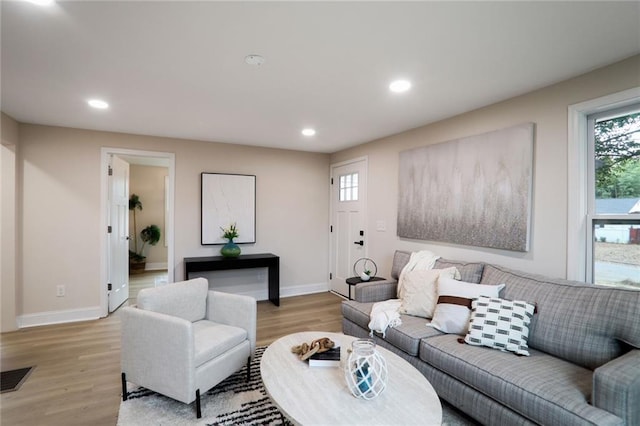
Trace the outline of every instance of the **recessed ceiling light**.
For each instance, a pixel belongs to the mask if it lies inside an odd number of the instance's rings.
[[[252,54],[245,57],[245,63],[252,66],[261,66],[265,61],[264,57],[254,54]]]
[[[405,80],[397,80],[393,82],[389,85],[389,89],[393,92],[399,93],[404,92],[410,89],[411,88],[411,84],[409,81]]]
[[[107,109],[109,106],[110,105],[106,102],[102,100],[96,99],[92,99],[87,102],[91,107],[98,109]]]
[[[306,136],[312,136],[316,134],[316,132],[314,129],[310,128],[306,128],[302,130],[302,134]]]

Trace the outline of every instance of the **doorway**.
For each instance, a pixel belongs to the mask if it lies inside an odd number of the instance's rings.
[[[368,159],[364,157],[335,164],[331,166],[331,194],[330,207],[331,211],[330,262],[330,287],[332,291],[348,298],[349,290],[345,280],[353,275],[353,264],[360,258],[367,257],[368,239],[366,228],[367,186],[367,175]]]
[[[102,164],[103,168],[102,179],[102,218],[105,230],[109,229],[111,217],[109,213],[110,207],[109,194],[110,188],[109,165],[112,157],[116,156],[125,162],[133,172],[132,179],[136,179],[136,172],[150,170],[156,181],[161,180],[153,184],[162,187],[154,192],[146,192],[146,202],[143,206],[156,210],[150,221],[159,224],[163,232],[155,250],[148,258],[151,262],[147,265],[150,270],[131,280],[131,287],[127,278],[127,298],[137,296],[137,291],[146,286],[153,286],[173,282],[174,272],[174,222],[175,155],[170,153],[113,148],[102,148]],[[112,236],[105,231],[102,248],[101,308],[105,317],[115,309],[114,305],[119,304],[114,294],[113,277],[118,271],[113,269],[111,258],[118,255],[113,252]],[[133,184],[128,191],[127,198],[135,191],[140,192],[144,190],[138,185]],[[127,260],[129,255],[129,245],[127,240],[126,251]],[[163,198],[158,207],[158,201],[153,198]],[[139,235],[142,228],[138,225],[137,234]],[[148,247],[145,247],[145,255],[149,255]],[[166,176],[158,178],[159,171]],[[127,187],[131,183],[128,176]],[[133,236],[133,231],[126,233]],[[142,186],[149,184],[144,182]],[[166,254],[163,258],[163,250]],[[119,294],[118,299],[123,297]]]
[[[151,269],[139,274],[135,274],[129,275],[129,288],[128,305],[136,304],[137,296],[140,290],[147,288],[151,288],[163,285],[168,283],[168,274],[166,269],[162,270]]]
[[[141,256],[133,267],[129,269],[129,305],[136,302],[138,292],[142,289],[167,284],[168,250],[168,239],[166,238],[168,178],[168,167],[157,161],[149,161],[147,157],[123,156],[124,160],[128,162],[130,169],[129,191],[128,196],[129,201],[135,198],[135,208],[128,211],[129,217],[129,226],[128,233],[130,237],[128,250],[136,256]]]

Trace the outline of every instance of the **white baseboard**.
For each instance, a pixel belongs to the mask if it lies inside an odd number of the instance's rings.
[[[92,307],[90,308],[86,308],[58,311],[52,311],[22,315],[17,317],[18,328],[23,328],[55,324],[93,320],[100,319],[102,310],[98,307]]]
[[[85,308],[59,311],[52,311],[22,315],[17,317],[18,328],[24,328],[47,325],[93,320],[101,318],[101,311],[100,307]],[[284,298],[302,295],[325,292],[329,292],[329,283],[326,282],[293,286],[281,287],[280,292],[280,297]],[[265,288],[260,290],[240,292],[236,293],[253,297],[259,301],[268,300],[268,290]],[[225,291],[233,292],[232,288],[219,289]]]
[[[157,263],[146,263],[145,267],[145,271],[162,270],[167,270],[169,265],[165,262],[159,262]]]
[[[280,287],[280,298],[284,298],[302,295],[325,292],[329,292],[329,285],[328,281],[323,283],[316,283],[294,286]],[[243,291],[234,291],[234,287],[224,287],[214,288],[213,290],[226,292],[243,295],[250,296],[259,301],[268,300],[268,289],[266,287],[262,289]]]
[[[318,293],[324,292],[328,292],[330,288],[328,282],[324,282],[322,283],[315,283],[295,286],[291,286],[280,288],[280,297],[284,298],[302,295]]]

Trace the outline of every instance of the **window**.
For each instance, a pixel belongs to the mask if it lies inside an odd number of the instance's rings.
[[[628,286],[640,289],[640,103],[621,108],[600,112],[587,116],[588,163],[587,168],[587,259],[586,281],[602,285]]]
[[[358,201],[358,172],[339,176],[339,201],[343,202],[346,201]]]

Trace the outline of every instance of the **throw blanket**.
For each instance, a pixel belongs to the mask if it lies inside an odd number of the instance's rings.
[[[436,260],[441,257],[436,255],[432,252],[427,250],[417,252],[412,252],[410,258],[408,262],[402,270],[399,276],[398,283],[398,293],[400,293],[402,288],[404,284],[404,277],[405,273],[415,270],[427,270],[432,269],[435,264]]]
[[[373,336],[374,331],[382,334],[383,338],[386,337],[386,329],[389,327],[393,328],[402,324],[399,311],[402,303],[401,299],[390,299],[385,301],[375,303],[372,307],[368,326],[370,330],[370,336]],[[432,269],[436,261],[439,257],[430,251],[424,250],[417,252],[413,252],[407,264],[401,271],[398,282],[398,289],[400,290],[403,284],[403,275],[407,272],[415,270]]]
[[[386,337],[386,329],[389,327],[395,327],[401,325],[401,320],[399,310],[401,303],[400,299],[391,299],[384,301],[375,303],[372,307],[370,317],[370,321],[368,325],[371,331],[369,336],[373,336],[373,332],[375,331],[382,334],[383,338]]]

